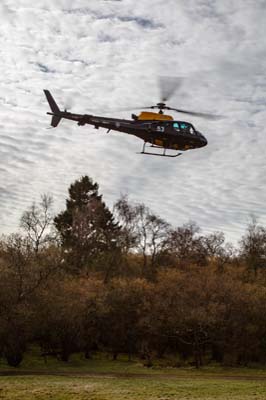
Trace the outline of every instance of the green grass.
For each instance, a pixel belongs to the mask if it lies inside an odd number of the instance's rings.
[[[22,362],[19,367],[15,368],[8,366],[4,360],[0,358],[0,372],[14,371],[27,372],[33,371],[48,372],[74,372],[79,371],[83,373],[109,373],[157,375],[163,373],[169,375],[186,376],[188,373],[193,376],[211,376],[215,375],[252,376],[261,376],[266,378],[266,368],[245,368],[247,367],[231,368],[223,367],[216,364],[211,364],[198,370],[194,367],[175,368],[163,365],[168,360],[155,360],[153,368],[147,368],[143,366],[143,361],[135,357],[129,362],[127,355],[120,355],[116,361],[112,360],[111,356],[103,353],[95,353],[92,359],[88,360],[81,354],[74,354],[67,363],[59,360],[51,356],[47,357],[47,363],[40,355],[40,351],[37,347],[33,347],[29,352],[25,354]]]
[[[38,354],[38,350],[34,348],[31,353],[27,355],[20,368],[10,368],[1,360],[0,367],[0,399],[41,400],[47,399],[58,400],[154,400],[194,400],[198,399],[237,400],[255,399],[259,400],[266,399],[266,370],[242,368],[236,369],[211,366],[198,370],[194,368],[161,368],[157,367],[146,369],[139,360],[128,361],[127,357],[121,356],[117,361],[113,361],[102,354],[98,354],[91,360],[86,360],[79,354],[73,356],[69,363],[60,362],[50,356],[46,365]],[[30,375],[17,375],[3,376],[10,373],[26,373]]]
[[[95,354],[92,359],[88,360],[81,354],[73,354],[68,363],[55,359],[57,358],[51,356],[47,357],[47,362],[38,354],[40,353],[38,349],[34,348],[28,353],[24,357],[22,362],[18,368],[9,367],[3,359],[0,359],[0,371],[28,371],[37,370],[41,372],[50,371],[66,372],[71,371],[80,371],[86,373],[136,373],[136,374],[145,372],[150,373],[149,369],[143,367],[142,363],[137,360],[128,361],[127,356],[120,356],[117,361],[113,361],[109,355],[109,357],[104,353]]]
[[[247,381],[207,379],[192,379],[188,377],[179,379],[156,379],[155,377],[147,379],[131,378],[110,378],[104,377],[100,378],[88,377],[56,377],[52,376],[38,377],[26,376],[28,377],[10,377],[0,378],[0,399],[11,400],[11,399],[30,400],[36,399],[41,400],[45,399],[68,400],[72,399],[79,400],[87,399],[96,400],[153,400],[157,399],[164,400],[183,400],[188,399],[192,400],[201,399],[207,400],[212,399],[225,400],[229,399],[236,400],[255,399],[259,400],[266,399],[266,381]]]

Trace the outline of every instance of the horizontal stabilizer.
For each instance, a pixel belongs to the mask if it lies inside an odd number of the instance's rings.
[[[52,118],[51,122],[51,126],[56,127],[57,127],[57,126],[61,120],[61,117],[59,116],[54,115]]]

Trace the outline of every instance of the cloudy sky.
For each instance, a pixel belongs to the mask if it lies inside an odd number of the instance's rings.
[[[266,0],[129,0],[115,1],[93,0],[0,0],[0,233],[8,233],[17,230],[21,213],[45,192],[54,196],[54,211],[63,210],[69,184],[86,173],[99,183],[101,192],[110,208],[121,194],[127,194],[132,201],[143,202],[159,215],[175,225],[180,225],[190,220],[197,222],[204,232],[224,231],[228,240],[236,242],[243,233],[252,213],[262,224],[266,224],[266,179],[265,156],[266,134]],[[205,148],[188,151],[176,159],[138,155],[142,145],[139,139],[119,133],[107,134],[90,126],[80,127],[69,121],[64,121],[55,129],[49,129],[50,117],[45,114],[48,109],[42,90],[50,89],[60,106],[78,113],[91,113],[130,118],[130,111],[111,113],[112,109],[152,104],[159,101],[158,76],[180,76],[184,78],[182,86],[168,104],[176,107],[224,115],[223,119],[211,122],[194,117],[189,120],[207,137],[209,144]]]

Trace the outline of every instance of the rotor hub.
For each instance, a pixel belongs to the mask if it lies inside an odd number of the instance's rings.
[[[163,114],[163,111],[161,111],[167,108],[165,103],[161,102],[158,103],[154,106],[150,107],[154,109],[157,108],[159,109],[159,114]]]

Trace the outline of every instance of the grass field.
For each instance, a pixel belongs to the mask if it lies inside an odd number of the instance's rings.
[[[47,364],[37,357],[26,358],[21,367],[15,369],[7,367],[4,363],[0,364],[0,399],[41,400],[45,399],[66,400],[123,400],[153,400],[158,399],[162,400],[205,399],[231,400],[249,399],[266,400],[266,371],[253,369],[229,369],[217,367],[208,367],[198,371],[192,368],[156,368],[148,369],[142,366],[140,362],[136,361],[129,362],[122,358],[116,361],[110,361],[103,356],[87,361],[76,355],[68,365],[49,358]]]

